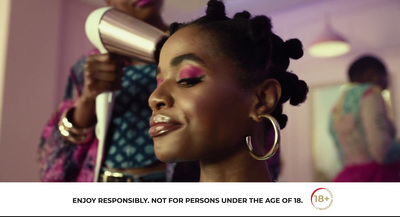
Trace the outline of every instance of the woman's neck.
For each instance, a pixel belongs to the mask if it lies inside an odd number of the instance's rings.
[[[200,177],[200,182],[265,182],[272,181],[269,173],[268,168],[266,161],[260,161],[253,159],[247,151],[238,154],[234,156],[229,157],[229,159],[216,161],[206,160],[201,160],[200,163],[201,172]]]

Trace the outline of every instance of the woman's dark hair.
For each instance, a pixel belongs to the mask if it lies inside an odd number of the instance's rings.
[[[206,39],[213,40],[218,47],[222,54],[231,59],[238,69],[236,73],[239,84],[244,88],[252,87],[261,83],[268,78],[274,78],[280,83],[282,90],[282,94],[279,102],[275,109],[271,114],[276,118],[279,123],[281,128],[285,128],[287,121],[287,116],[282,114],[283,104],[289,100],[291,105],[297,105],[305,101],[308,90],[307,84],[303,81],[298,79],[297,75],[287,71],[289,64],[289,58],[298,59],[303,56],[302,43],[297,39],[291,39],[285,42],[278,36],[272,32],[272,27],[271,20],[265,16],[257,16],[252,18],[250,13],[245,11],[235,14],[232,19],[226,16],[223,2],[216,0],[209,0],[206,15],[189,23],[172,23],[170,26],[170,34],[172,35],[181,28],[194,25],[199,28],[205,37],[212,36]]]
[[[379,75],[383,75],[383,76],[387,75],[387,71],[385,65],[381,59],[375,56],[371,55],[363,55],[355,60],[350,66],[348,70],[348,76],[350,81],[354,82],[358,82],[363,79],[364,75],[369,71],[373,71]]]

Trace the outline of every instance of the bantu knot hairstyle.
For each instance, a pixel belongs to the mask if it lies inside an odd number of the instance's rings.
[[[220,1],[209,1],[207,5],[206,14],[207,19],[214,20],[224,19],[227,18],[225,12],[225,8],[224,4]]]
[[[170,34],[173,34],[180,29],[189,26],[194,26],[198,27],[200,32],[208,35],[212,43],[227,57],[236,65],[238,69],[236,73],[237,79],[240,85],[244,88],[249,88],[262,83],[265,79],[274,78],[280,83],[282,90],[282,95],[278,104],[275,109],[271,114],[276,118],[279,123],[281,128],[285,128],[288,119],[286,115],[282,114],[283,108],[283,104],[288,101],[293,105],[297,105],[305,101],[308,91],[308,87],[306,83],[298,78],[294,73],[287,71],[290,63],[290,59],[300,59],[303,55],[303,50],[301,41],[297,39],[292,39],[284,41],[277,35],[272,32],[272,26],[270,18],[263,15],[254,17],[247,11],[240,12],[235,14],[232,19],[227,17],[225,11],[225,7],[222,1],[216,0],[209,0],[206,15],[189,23],[173,23],[170,27]]]
[[[350,66],[348,70],[348,74],[350,81],[358,81],[367,71],[372,70],[376,73],[382,75],[387,75],[387,71],[385,65],[381,59],[375,56],[371,55],[363,55],[355,60]]]
[[[153,52],[154,58],[156,63],[159,63],[159,60],[161,49],[165,42],[166,42],[168,38],[169,37],[165,36],[160,39],[159,40],[156,45],[154,53]]]

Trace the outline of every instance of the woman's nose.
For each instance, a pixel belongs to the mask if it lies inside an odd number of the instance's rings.
[[[156,88],[152,93],[149,98],[148,102],[151,109],[154,111],[160,110],[167,107],[171,107],[173,103],[173,101],[170,91],[167,87],[167,86],[164,81],[163,83]]]

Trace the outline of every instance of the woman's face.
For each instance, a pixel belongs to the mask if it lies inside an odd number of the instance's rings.
[[[146,21],[153,17],[154,15],[158,15],[161,13],[161,9],[163,4],[163,0],[106,0],[107,4],[110,6],[118,9],[125,12],[138,19]]]
[[[204,159],[221,159],[231,154],[241,148],[245,148],[245,136],[249,133],[250,109],[252,102],[252,95],[250,90],[245,90],[239,87],[234,75],[235,68],[231,61],[217,52],[216,46],[212,44],[205,34],[198,31],[198,27],[188,25],[171,36],[164,45],[161,51],[157,78],[158,86],[149,99],[149,104],[154,113],[150,121],[151,127],[149,131],[154,141],[156,155],[160,160],[169,162]]]

